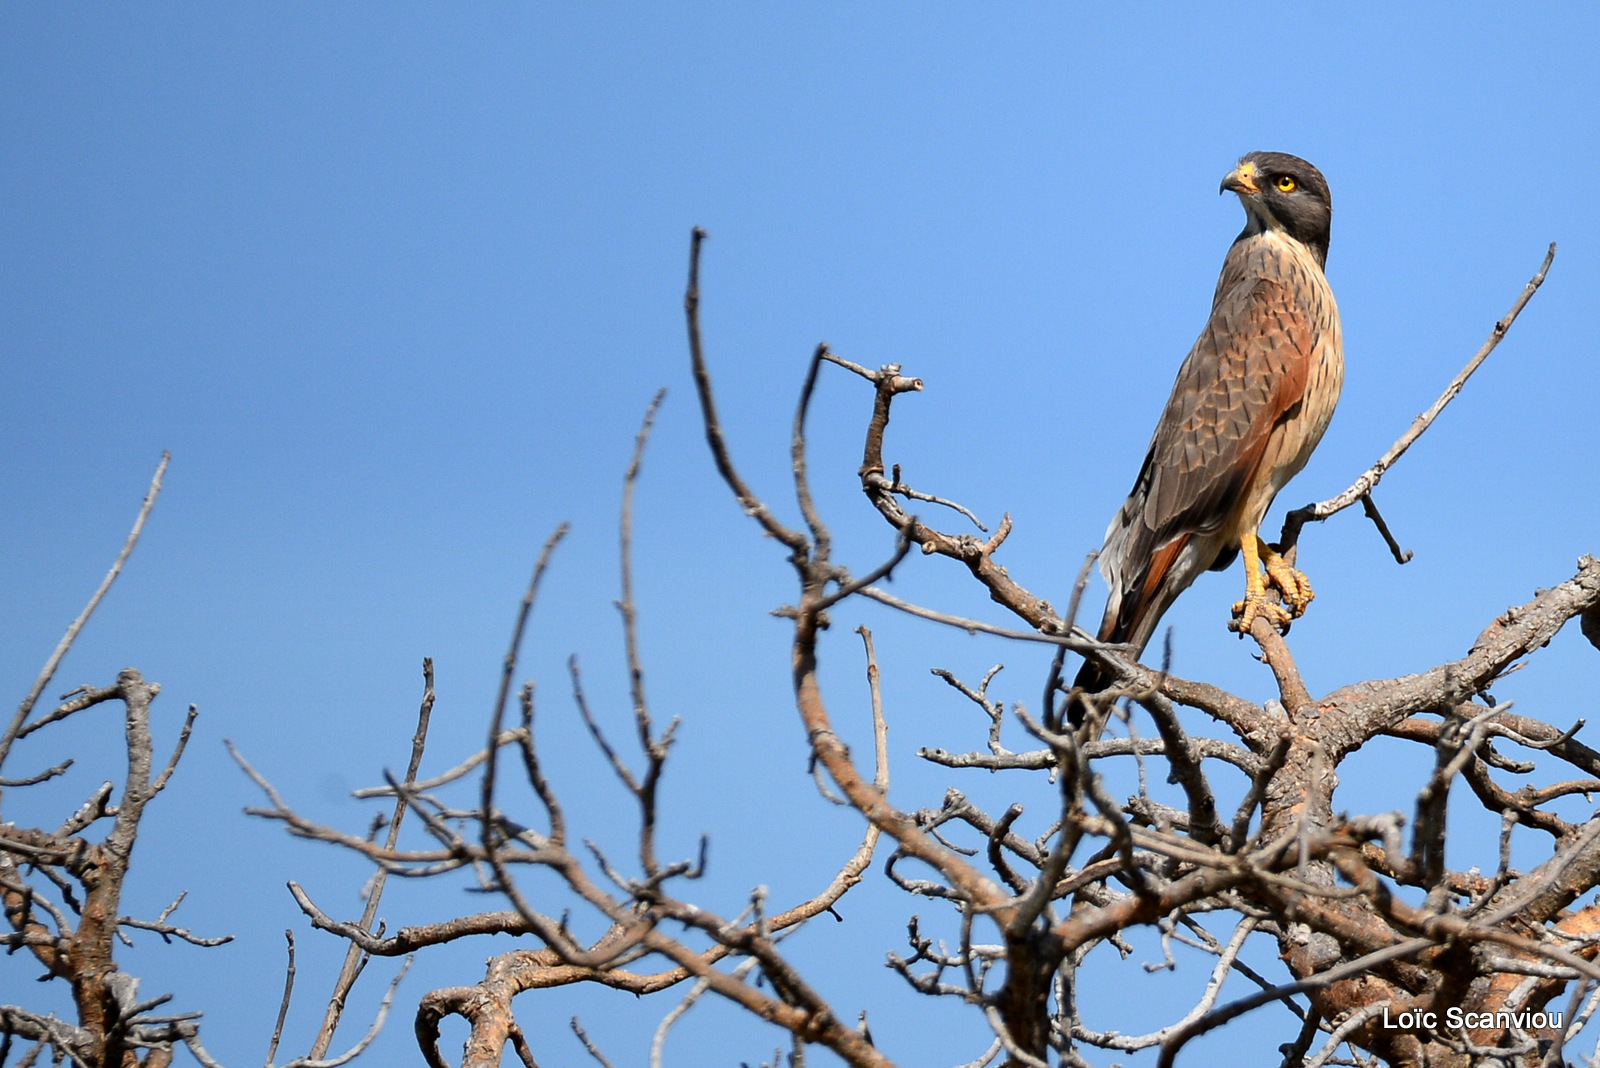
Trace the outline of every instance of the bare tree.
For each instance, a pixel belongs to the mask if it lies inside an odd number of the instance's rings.
[[[507,1045],[530,1068],[538,1056],[513,1009],[522,992],[586,982],[638,995],[673,991],[647,1055],[653,1068],[665,1063],[669,1029],[710,992],[780,1029],[793,1067],[816,1045],[859,1067],[895,1063],[874,1041],[859,1006],[832,1005],[786,951],[785,940],[860,884],[881,844],[886,878],[908,895],[940,903],[931,921],[913,915],[904,942],[884,936],[886,960],[915,991],[985,1021],[993,1042],[970,1065],[1093,1065],[1149,1049],[1168,1066],[1194,1038],[1258,1009],[1264,1026],[1282,1027],[1282,1068],[1333,1064],[1558,1066],[1600,1000],[1600,907],[1579,900],[1600,886],[1600,818],[1574,819],[1569,798],[1600,790],[1600,755],[1575,739],[1582,721],[1564,728],[1496,703],[1490,688],[1575,618],[1600,646],[1600,560],[1582,557],[1574,575],[1488,623],[1464,657],[1409,676],[1355,683],[1318,697],[1309,692],[1284,636],[1261,618],[1248,631],[1275,679],[1277,698],[1259,703],[1136,661],[1074,625],[1089,563],[1060,612],[996,561],[1013,525],[1008,515],[990,533],[966,507],[910,486],[884,456],[892,404],[923,385],[893,365],[872,371],[817,347],[804,378],[791,435],[793,490],[803,525],[790,527],[740,475],[722,432],[698,322],[702,232],[694,232],[686,300],[690,351],[702,421],[715,466],[745,514],[782,547],[797,584],[789,619],[793,693],[819,790],[861,814],[864,832],[802,902],[775,902],[758,886],[738,915],[720,915],[689,899],[707,854],[668,860],[658,852],[659,786],[679,725],[652,710],[638,640],[631,554],[634,492],[660,395],[645,416],[623,484],[620,608],[637,755],[625,755],[590,708],[575,660],[569,678],[576,709],[637,815],[632,856],[616,861],[570,826],[537,741],[534,685],[516,682],[523,632],[565,527],[546,542],[519,608],[483,747],[443,774],[418,778],[434,696],[430,662],[407,774],[357,794],[393,803],[393,814],[359,834],[307,820],[236,752],[268,800],[253,813],[369,858],[379,871],[360,920],[337,920],[293,883],[290,892],[313,925],[349,942],[349,954],[311,1054],[291,1065],[342,1063],[324,1058],[350,985],[371,956],[401,956],[474,935],[531,935],[528,946],[492,957],[481,981],[428,992],[413,1023],[426,1063],[441,1067],[440,1022],[457,1015],[470,1026],[461,1066],[498,1065]],[[875,743],[869,769],[843,743],[817,668],[830,613],[849,598],[867,598],[925,621],[1054,649],[1036,706],[995,696],[996,668],[973,684],[939,668],[955,699],[978,709],[979,739],[968,752],[926,747],[919,756],[941,767],[1042,776],[1058,801],[1051,823],[1032,839],[1020,833],[1021,805],[990,813],[952,787],[938,806],[911,810],[890,803],[884,710],[872,633],[859,629]],[[818,377],[829,366],[855,374],[874,391],[859,475],[863,493],[895,537],[884,561],[859,573],[840,563],[808,482],[806,418]],[[1133,1036],[1098,1025],[1079,1004],[1082,970],[1122,949],[1134,928],[1157,931],[1171,967],[1176,943],[1212,958],[1197,1000]],[[188,1019],[154,1019],[102,971],[76,980],[106,1009],[73,1029],[39,1016],[6,1016],[5,1029],[82,1063],[108,1063],[121,1046],[185,1042],[202,1056]],[[86,850],[71,819],[58,833],[7,832],[6,903],[16,943],[65,968],[70,923],[14,875],[27,865],[63,888]],[[1340,768],[1353,751],[1382,735],[1427,747],[1435,769],[1406,811],[1351,815],[1333,811]],[[1373,488],[1486,358],[1543,281],[1555,248],[1473,360],[1393,447],[1341,495],[1290,514],[1278,548],[1292,555],[1305,528],[1360,502],[1400,563],[1407,559],[1371,501]],[[906,602],[879,587],[915,548],[963,564],[986,596],[1020,621],[1011,628]],[[384,877],[426,878],[464,872],[509,907],[386,931],[374,921]],[[1452,871],[1445,862],[1445,833],[1464,805],[1482,806],[1502,827],[1494,871]],[[1064,683],[1067,655],[1091,658],[1115,682],[1090,695]],[[908,501],[951,508],[979,526],[980,534],[943,532],[912,513]],[[1519,827],[1548,841],[1537,865],[1514,869],[1511,840]],[[1276,950],[1284,972],[1270,976],[1245,962],[1246,947],[1259,940]],[[114,819],[166,781],[133,771]],[[147,709],[149,685],[127,672],[110,698]],[[1132,763],[1139,787],[1131,797],[1113,796],[1108,771]],[[541,868],[566,894],[550,901],[529,890]],[[571,1024],[597,1063],[608,1065],[606,1041]],[[511,777],[532,801],[532,815],[507,811]],[[59,710],[24,727],[25,707],[5,743],[70,712]],[[1033,740],[1023,753],[1001,744],[1007,723]],[[1171,793],[1150,789],[1149,761],[1164,763]],[[576,925],[559,907],[570,901],[600,923]],[[1505,783],[1562,768],[1549,785]],[[406,814],[426,838],[400,842]],[[1075,700],[1087,711],[1076,728],[1066,709]],[[293,948],[279,1028],[293,984]]]
[[[206,938],[170,921],[188,893],[182,892],[152,920],[122,915],[121,904],[146,808],[166,788],[185,753],[199,710],[191,703],[165,764],[157,771],[154,704],[162,688],[133,668],[122,669],[113,685],[101,688],[83,686],[64,694],[49,712],[33,714],[68,651],[131,557],[159,494],[171,457],[164,452],[130,532],[105,578],[53,651],[0,738],[0,772],[18,742],[98,706],[121,704],[126,763],[121,786],[107,779],[54,829],[0,823],[0,896],[9,930],[2,936],[15,969],[29,958],[44,969],[41,979],[69,985],[76,1020],[0,1003],[0,1068],[6,1064],[19,1039],[26,1046],[17,1065],[26,1068],[47,1053],[53,1065],[68,1062],[81,1068],[160,1068],[173,1062],[174,1049],[182,1044],[206,1068],[218,1065],[200,1041],[200,1012],[159,1012],[175,995],[140,997],[140,979],[121,969],[114,956],[119,943],[132,947],[130,931],[152,932],[170,944],[174,939],[204,948],[232,942],[232,934]],[[364,1050],[381,1027],[400,976],[395,978],[367,1035],[342,1057],[323,1058],[346,996],[361,968],[347,966],[331,996],[326,1020],[309,1056],[289,1062],[297,1068],[340,1065]],[[72,758],[19,778],[0,777],[0,793],[41,785],[65,773],[75,762]],[[287,988],[266,1061],[270,1067],[278,1045],[290,994]],[[294,979],[293,936],[289,933],[289,987]],[[110,826],[98,841],[90,834],[104,821]],[[375,911],[381,880],[368,894]],[[420,734],[413,750],[420,759]]]
[[[793,489],[804,528],[787,526],[740,475],[722,433],[698,324],[700,232],[694,233],[686,304],[693,371],[712,460],[745,514],[784,549],[798,587],[791,619],[794,698],[821,789],[862,813],[867,836],[814,899],[775,912],[759,891],[739,917],[721,917],[689,902],[682,889],[700,873],[703,857],[666,863],[656,855],[656,789],[677,722],[657,729],[638,654],[629,552],[633,490],[655,408],[646,417],[626,479],[622,516],[622,613],[641,771],[621,756],[589,710],[575,663],[571,686],[585,724],[639,811],[636,856],[621,866],[589,844],[587,859],[573,852],[561,803],[541,770],[531,683],[520,688],[518,723],[504,725],[524,622],[561,531],[547,543],[521,606],[485,748],[442,777],[380,788],[412,807],[433,839],[427,849],[397,850],[306,821],[274,794],[267,814],[304,836],[338,842],[409,876],[470,867],[513,907],[377,936],[332,918],[296,890],[311,921],[374,954],[397,954],[477,933],[528,933],[541,945],[495,957],[481,983],[430,992],[419,1007],[415,1028],[429,1064],[439,1066],[438,1021],[457,1013],[472,1026],[462,1066],[495,1065],[508,1041],[527,1066],[537,1062],[512,1013],[512,998],[526,990],[588,981],[637,994],[687,988],[662,1021],[649,1055],[659,1065],[666,1032],[693,1001],[711,991],[786,1031],[796,1066],[813,1043],[860,1067],[892,1064],[851,1010],[829,1004],[783,953],[783,938],[858,883],[881,836],[889,840],[885,875],[908,894],[945,903],[957,937],[939,942],[913,917],[908,948],[887,958],[916,991],[983,1014],[995,1043],[974,1065],[1092,1064],[1094,1054],[1156,1049],[1165,1066],[1195,1037],[1255,1009],[1283,1013],[1283,1066],[1341,1063],[1555,1066],[1600,999],[1600,907],[1577,902],[1600,884],[1600,819],[1569,821],[1552,808],[1561,798],[1600,789],[1600,756],[1564,729],[1494,703],[1490,686],[1578,615],[1599,644],[1600,562],[1585,556],[1573,576],[1488,624],[1465,657],[1404,678],[1362,682],[1313,698],[1282,635],[1261,619],[1248,632],[1275,676],[1278,698],[1262,704],[1136,662],[1073,625],[1088,566],[1061,613],[995,561],[1013,526],[1009,515],[987,536],[943,532],[909,512],[908,500],[950,507],[977,524],[968,508],[910,487],[883,455],[892,402],[922,385],[892,365],[873,372],[817,347],[803,383],[792,434]],[[974,686],[939,672],[987,721],[987,745],[964,753],[925,747],[922,758],[949,767],[1048,775],[1060,797],[1056,820],[1035,840],[1016,832],[1021,805],[989,814],[952,788],[939,807],[908,811],[890,803],[873,637],[861,630],[878,747],[873,771],[863,770],[837,734],[818,674],[818,650],[831,608],[861,596],[935,623],[1056,647],[1038,710],[990,696],[993,670]],[[874,389],[860,475],[863,492],[897,535],[893,553],[861,575],[838,563],[807,479],[806,414],[822,368],[842,366]],[[1077,976],[1091,954],[1141,925],[1215,958],[1198,1001],[1140,1036],[1099,1029],[1079,1011]],[[1331,804],[1342,761],[1380,734],[1431,748],[1436,769],[1407,814],[1336,815]],[[1290,514],[1279,548],[1293,554],[1304,527],[1360,502],[1399,561],[1407,560],[1371,500],[1374,487],[1503,337],[1548,271],[1555,248],[1474,359],[1393,447],[1341,495]],[[964,564],[988,597],[1022,621],[1015,629],[907,603],[878,587],[914,547]],[[1503,826],[1496,871],[1450,871],[1444,863],[1450,784],[1459,777]],[[549,869],[606,923],[603,936],[585,941],[523,893],[515,873],[527,865]],[[496,807],[502,750],[513,753],[542,810],[535,830]],[[1506,787],[1494,773],[1526,777],[1537,764],[1502,754],[1499,740],[1577,773],[1544,787]],[[1100,695],[1069,691],[1062,678],[1067,654],[1092,658],[1117,680]],[[1511,868],[1511,832],[1520,825],[1549,837],[1547,859],[1526,872]],[[1272,940],[1288,974],[1271,979],[1240,960],[1246,942]],[[1138,762],[1139,793],[1113,798],[1100,768],[1122,760]],[[476,770],[480,785],[475,808],[452,807],[434,791]],[[1149,793],[1144,766],[1160,758],[1184,803],[1168,805]],[[1000,743],[1002,723],[1018,723],[1038,747],[1015,753]],[[1211,737],[1187,732],[1177,709],[1196,709],[1218,727]],[[1256,992],[1224,1001],[1223,985],[1237,974]],[[1072,729],[1067,701],[1087,702],[1086,722]],[[602,1065],[606,1053],[574,1020],[579,1038]],[[668,935],[671,920],[695,937]]]
[[[152,921],[120,915],[120,902],[145,808],[165,788],[185,750],[198,710],[191,705],[166,765],[157,773],[151,707],[161,688],[132,668],[122,670],[114,684],[103,688],[82,687],[63,695],[55,709],[33,718],[32,713],[80,631],[113,584],[136,545],[158,495],[169,460],[164,453],[130,533],[106,577],[52,653],[0,739],[0,771],[18,741],[74,715],[111,702],[122,704],[128,763],[120,791],[108,779],[54,830],[0,824],[0,890],[10,931],[3,937],[11,951],[25,947],[49,979],[68,983],[76,1010],[76,1023],[10,1005],[0,1006],[0,1063],[4,1063],[16,1038],[33,1044],[22,1060],[29,1065],[47,1050],[55,1064],[67,1059],[78,1065],[169,1064],[175,1044],[186,1044],[202,1063],[213,1064],[200,1043],[196,1013],[157,1014],[171,994],[140,1000],[139,980],[118,969],[113,958],[117,939],[130,944],[127,929],[141,929],[207,947],[231,941],[231,935],[207,939],[169,922],[185,896],[181,894]],[[0,789],[13,790],[45,783],[67,771],[72,759],[33,774],[0,780]],[[111,824],[103,839],[94,842],[86,833],[103,819]]]

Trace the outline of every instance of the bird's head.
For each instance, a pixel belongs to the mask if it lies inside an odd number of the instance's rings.
[[[1270,229],[1284,232],[1307,246],[1321,263],[1325,263],[1331,227],[1331,195],[1325,178],[1315,166],[1296,156],[1274,152],[1253,152],[1241,158],[1237,167],[1223,178],[1220,192],[1233,191],[1238,195],[1247,213],[1246,235]]]

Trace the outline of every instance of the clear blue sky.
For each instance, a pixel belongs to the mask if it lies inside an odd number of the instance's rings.
[[[1141,6],[1130,14],[950,5],[401,6],[5,5],[0,24],[0,681],[18,699],[115,554],[162,448],[173,452],[166,491],[127,573],[59,673],[56,693],[136,665],[164,686],[158,730],[169,740],[190,701],[202,711],[188,758],[145,824],[126,911],[150,916],[184,888],[183,922],[239,940],[210,951],[142,937],[124,963],[179,1011],[204,1009],[209,1049],[233,1066],[262,1056],[276,1007],[285,926],[300,933],[300,994],[284,1048],[303,1052],[341,948],[305,925],[282,883],[295,877],[331,912],[355,916],[362,865],[239,813],[258,799],[220,745],[229,736],[310,815],[360,830],[370,814],[346,793],[405,763],[425,654],[436,658],[440,696],[426,773],[450,766],[481,739],[514,606],[538,546],[560,520],[573,522],[531,629],[524,671],[540,683],[541,737],[579,832],[626,854],[629,812],[576,725],[563,660],[577,652],[601,716],[626,737],[616,590],[615,514],[633,429],[655,389],[670,389],[639,494],[639,600],[650,690],[660,715],[685,719],[665,793],[669,856],[711,834],[713,869],[695,899],[731,915],[759,882],[781,903],[809,893],[853,847],[859,821],[816,797],[787,689],[786,626],[765,614],[792,597],[787,570],[714,478],[694,409],[680,309],[689,227],[706,226],[705,326],[730,438],[750,480],[784,511],[786,429],[805,359],[819,339],[861,364],[903,363],[928,389],[898,402],[888,450],[913,484],[1018,524],[1002,560],[1028,586],[1060,601],[1132,479],[1172,375],[1204,319],[1219,263],[1243,216],[1216,184],[1242,152],[1270,148],[1305,155],[1328,174],[1336,205],[1329,275],[1343,310],[1348,368],[1344,400],[1320,451],[1274,512],[1342,490],[1434,398],[1557,240],[1562,247],[1549,281],[1504,346],[1376,494],[1414,562],[1401,569],[1356,514],[1308,532],[1301,555],[1320,597],[1291,637],[1313,690],[1421,669],[1464,652],[1482,625],[1600,548],[1598,333],[1599,16],[1588,6]],[[823,653],[835,714],[866,752],[858,622],[879,632],[899,805],[936,805],[951,777],[916,762],[917,747],[981,748],[983,721],[927,673],[937,665],[972,680],[1002,660],[1001,697],[1037,702],[1041,656],[852,606],[839,612]],[[823,987],[903,1064],[957,1063],[984,1048],[972,1019],[946,1024],[880,965],[911,911],[940,911],[889,892],[878,879],[791,945],[804,966],[840,965]],[[855,487],[868,391],[829,371],[815,403],[813,471],[843,557],[865,571],[893,542]],[[565,1023],[577,1011],[616,1062],[638,1064],[665,1003],[568,990],[518,1001],[542,1064],[585,1063]],[[8,798],[6,817],[54,825],[117,768],[118,729],[105,710],[18,746],[9,775],[80,756],[65,782]],[[1264,698],[1271,680],[1223,627],[1239,571],[1204,578],[1172,611],[1177,671]],[[1553,721],[1593,714],[1600,659],[1567,632],[1498,693]],[[777,1036],[705,1002],[675,1032],[668,1063],[730,1065],[769,1057]],[[373,1062],[413,1059],[409,1011],[426,988],[474,981],[506,938],[423,955]],[[1363,812],[1405,806],[1426,770],[1376,746],[1348,764],[1337,803]],[[1198,965],[1150,980],[1132,960],[1099,990],[1098,1022],[1128,1031],[1151,1000],[1199,988]],[[917,559],[897,579],[901,594],[953,612],[998,617],[949,561]],[[393,928],[491,905],[451,884],[395,886],[381,911]],[[1033,834],[1051,818],[1043,784],[976,776],[955,783],[987,803],[1022,797]],[[1193,1063],[1225,1063],[1285,1040],[1279,1020],[1196,1047]],[[50,994],[14,959],[0,970],[0,998],[37,1005]],[[378,961],[350,1010],[358,1032],[393,964]],[[1452,836],[1453,861],[1493,857],[1481,834]]]

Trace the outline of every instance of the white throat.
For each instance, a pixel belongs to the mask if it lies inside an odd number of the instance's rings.
[[[1245,234],[1251,236],[1267,232],[1284,233],[1284,226],[1273,217],[1259,201],[1240,196],[1240,201],[1246,212],[1247,220]]]

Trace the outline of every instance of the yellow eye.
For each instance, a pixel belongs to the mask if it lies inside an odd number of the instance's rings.
[[[1297,183],[1295,179],[1287,175],[1283,175],[1278,178],[1275,184],[1278,190],[1285,193],[1293,192],[1297,187]]]

